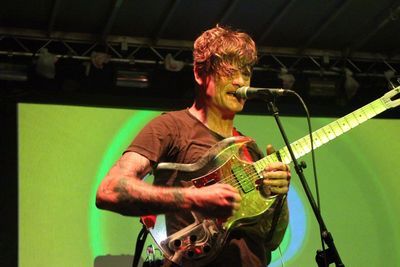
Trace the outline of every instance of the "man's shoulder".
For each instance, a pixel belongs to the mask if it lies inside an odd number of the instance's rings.
[[[162,113],[157,116],[150,121],[146,126],[148,128],[160,128],[158,129],[165,128],[174,131],[175,131],[181,127],[185,128],[185,126],[191,125],[193,124],[193,120],[188,111],[184,109],[185,110],[167,111]]]
[[[187,116],[188,114],[188,110],[186,109],[180,109],[182,110],[167,111],[162,113],[161,115],[165,115],[175,117]]]
[[[183,109],[181,110],[180,110],[164,112],[159,116],[160,119],[165,120],[170,120],[175,122],[192,121],[192,118],[187,109]]]

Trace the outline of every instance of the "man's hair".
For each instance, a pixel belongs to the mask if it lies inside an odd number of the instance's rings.
[[[193,54],[194,66],[200,76],[203,77],[206,75],[230,75],[229,70],[233,68],[237,69],[241,71],[245,71],[251,74],[252,68],[257,60],[257,52],[255,43],[247,33],[231,29],[226,27],[222,27],[217,25],[217,26],[202,33],[195,41]]]

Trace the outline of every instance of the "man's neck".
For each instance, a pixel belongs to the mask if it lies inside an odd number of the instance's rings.
[[[211,130],[219,134],[224,137],[228,137],[232,136],[233,122],[234,116],[225,116],[218,110],[213,109],[195,102],[189,110],[191,114],[197,118],[200,121],[207,127]]]

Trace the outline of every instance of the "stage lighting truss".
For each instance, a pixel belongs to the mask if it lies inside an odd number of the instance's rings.
[[[16,62],[21,57],[38,57],[40,50],[45,48],[58,57],[69,57],[84,61],[90,61],[90,55],[99,46],[106,46],[111,57],[110,61],[123,65],[125,64],[138,66],[153,65],[162,65],[166,66],[168,62],[178,62],[187,68],[192,66],[192,41],[160,39],[156,41],[145,38],[138,38],[123,36],[108,36],[106,42],[99,43],[97,37],[90,34],[54,32],[49,36],[40,31],[15,29],[9,32],[1,28],[0,35],[0,57],[15,58]],[[400,70],[400,55],[391,56],[380,54],[355,52],[350,54],[345,54],[341,51],[313,49],[305,49],[274,47],[259,47],[259,61],[253,70],[275,72],[279,77],[284,69],[286,75],[292,75],[298,73],[327,76],[338,75],[343,75],[344,66],[352,73],[352,77],[368,76],[373,77],[385,77],[384,71],[390,70],[398,74]]]

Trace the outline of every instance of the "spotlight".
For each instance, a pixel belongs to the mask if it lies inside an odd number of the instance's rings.
[[[282,88],[285,89],[292,89],[293,86],[296,80],[293,74],[290,74],[286,68],[282,68],[278,76],[278,78],[282,80]]]
[[[400,84],[400,78],[398,77],[396,77],[396,73],[395,71],[390,69],[384,72],[384,76],[388,82],[389,85],[391,89],[393,89],[398,86],[396,86],[393,81],[397,82],[397,84]]]
[[[357,92],[360,85],[359,85],[358,81],[355,80],[353,76],[353,74],[349,69],[346,68],[344,69],[345,73],[344,89],[348,100],[354,97]]]
[[[175,60],[171,54],[167,54],[167,55],[164,60],[164,65],[166,70],[170,71],[177,72],[182,70],[185,64],[183,61],[181,61]]]
[[[39,52],[39,56],[36,65],[36,73],[39,75],[48,79],[54,79],[55,75],[55,63],[57,62],[57,58],[55,54],[50,53],[47,48],[41,48]]]

